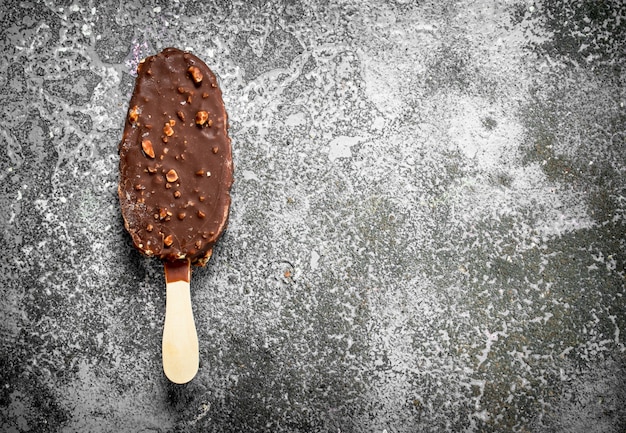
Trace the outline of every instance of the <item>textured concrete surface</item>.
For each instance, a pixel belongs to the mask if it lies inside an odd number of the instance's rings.
[[[0,8],[0,190],[2,241],[0,327],[0,432],[414,432],[419,431],[626,432],[626,7],[622,1],[370,1],[340,2],[228,2],[44,1],[3,2]],[[138,60],[169,45],[193,51],[219,75],[230,116],[236,171],[230,227],[207,267],[193,271],[192,294],[201,347],[200,374],[187,386],[170,385],[161,371],[160,342],[164,308],[164,281],[161,263],[136,254],[123,228],[117,200],[117,149]]]

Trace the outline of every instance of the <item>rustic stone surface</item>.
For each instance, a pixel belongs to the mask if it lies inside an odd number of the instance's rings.
[[[134,1],[96,3],[87,7],[68,2],[12,2],[0,12],[0,203],[4,212],[0,328],[0,431],[13,432],[241,432],[375,432],[454,431],[615,432],[626,431],[626,279],[625,6],[618,0],[602,2],[377,2],[371,1],[237,4],[172,1],[147,8]],[[195,53],[218,75],[230,119],[235,173],[229,227],[206,268],[193,270],[192,295],[201,347],[201,371],[188,386],[171,385],[161,371],[160,342],[164,311],[164,281],[161,261],[141,257],[124,230],[117,197],[119,143],[138,61],[171,45]]]

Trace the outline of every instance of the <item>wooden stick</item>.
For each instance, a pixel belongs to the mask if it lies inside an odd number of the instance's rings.
[[[196,375],[199,365],[199,345],[193,315],[190,292],[190,264],[188,260],[177,262],[165,262],[166,292],[166,307],[162,346],[163,371],[170,381],[179,384],[187,383]]]

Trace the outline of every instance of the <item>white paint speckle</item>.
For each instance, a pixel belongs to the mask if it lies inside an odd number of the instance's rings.
[[[253,180],[258,181],[259,179],[257,175],[253,171],[249,170],[243,170],[241,173],[242,176],[244,180]]]
[[[296,126],[305,125],[307,120],[305,114],[301,112],[297,112],[288,116],[285,120],[285,125],[288,126]]]
[[[340,136],[333,139],[329,144],[329,148],[328,157],[332,163],[339,158],[348,158],[352,157],[351,147],[357,144],[364,139],[360,137]]]
[[[317,252],[313,250],[312,252],[311,250],[310,266],[313,271],[317,270],[319,263],[319,259],[320,257],[318,253]]]

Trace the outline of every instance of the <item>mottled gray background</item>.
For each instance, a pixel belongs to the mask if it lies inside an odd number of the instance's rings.
[[[125,1],[4,1],[0,7],[0,192],[2,239],[0,329],[0,432],[506,432],[626,432],[626,6],[623,1],[383,1],[241,2]],[[170,384],[161,372],[160,343],[164,311],[163,265],[134,251],[122,224],[116,193],[118,173],[117,149],[138,60],[169,46],[187,49],[204,59],[220,78],[230,119],[236,171],[230,226],[208,266],[193,272],[192,295],[201,348],[199,376],[183,387]]]

